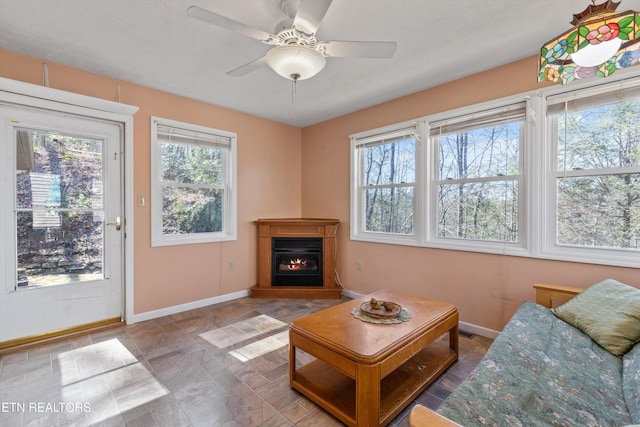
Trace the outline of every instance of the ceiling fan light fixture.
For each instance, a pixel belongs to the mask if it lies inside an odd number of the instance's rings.
[[[326,58],[319,51],[300,45],[285,45],[273,48],[266,54],[266,62],[276,73],[285,78],[292,80],[304,80],[313,77],[325,67],[326,63]]]
[[[273,34],[254,28],[225,16],[193,5],[187,9],[187,14],[192,17],[228,30],[234,31],[245,36],[275,47],[271,48],[266,55],[234,69],[226,74],[233,76],[242,76],[258,69],[266,64],[281,76],[294,82],[311,78],[324,69],[327,57],[392,58],[398,43],[385,41],[327,41],[317,42],[316,33],[333,0],[280,0],[280,7],[288,18],[277,25]]]

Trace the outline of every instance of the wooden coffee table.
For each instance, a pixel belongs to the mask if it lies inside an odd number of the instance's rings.
[[[292,322],[289,330],[290,348],[289,372],[290,385],[349,426],[382,426],[387,424],[411,402],[446,369],[458,359],[458,313],[456,307],[447,303],[387,290],[383,290],[303,317]],[[411,320],[398,324],[375,324],[362,321],[351,315],[352,308],[369,301],[371,297],[384,301],[393,301],[412,312]],[[301,366],[295,361],[298,349],[313,356],[313,360]],[[447,332],[449,336],[448,345],[434,341]]]

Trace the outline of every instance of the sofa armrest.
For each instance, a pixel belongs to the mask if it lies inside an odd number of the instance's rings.
[[[460,425],[427,408],[421,405],[416,405],[411,411],[409,415],[409,422],[411,427],[461,427]]]
[[[558,285],[544,284],[536,284],[533,286],[536,290],[536,302],[539,304],[549,308],[553,308],[553,301],[563,303],[569,300],[584,290],[581,288]]]

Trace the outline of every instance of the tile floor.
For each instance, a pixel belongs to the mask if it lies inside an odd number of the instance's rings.
[[[288,323],[297,318],[349,299],[345,297],[341,300],[276,300],[244,298],[136,324],[60,340],[0,355],[0,426],[171,426],[341,426],[340,422],[297,392],[290,389],[288,382]],[[435,409],[476,365],[492,341],[477,335],[471,338],[460,336],[460,360],[414,401]],[[391,426],[408,426],[410,405],[392,421]]]

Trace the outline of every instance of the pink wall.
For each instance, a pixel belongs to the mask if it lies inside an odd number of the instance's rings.
[[[542,282],[582,286],[609,277],[640,287],[639,269],[621,268],[454,251],[354,242],[349,240],[349,134],[537,88],[535,59],[529,59],[434,88],[303,129],[288,126],[155,90],[49,63],[50,87],[114,101],[119,84],[121,102],[140,107],[134,118],[134,194],[147,196],[147,206],[135,208],[135,314],[249,289],[256,281],[256,236],[253,221],[258,218],[299,216],[339,218],[338,272],[345,289],[368,292],[381,288],[392,288],[449,301],[458,305],[462,321],[500,330],[523,300],[533,298],[532,284]],[[150,247],[150,119],[154,115],[238,133],[238,240],[233,242],[154,248]],[[0,50],[0,76],[41,85],[43,61]],[[363,271],[356,270],[357,260],[363,261]],[[233,260],[234,270],[227,268]]]
[[[640,288],[640,275],[638,269],[622,268],[476,253],[359,242],[349,240],[350,145],[349,135],[355,133],[493,99],[533,90],[541,87],[536,80],[536,58],[528,59],[433,88],[303,129],[302,168],[302,215],[309,217],[328,217],[341,219],[338,237],[338,256],[337,269],[343,286],[350,290],[367,293],[382,288],[390,288],[452,302],[458,307],[462,321],[500,331],[523,300],[535,300],[532,285],[536,283],[553,283],[584,287],[599,280],[610,277]],[[356,270],[357,261],[362,261],[363,271]]]
[[[146,207],[135,207],[135,276],[134,313],[140,313],[245,290],[256,284],[256,236],[254,220],[267,217],[299,217],[301,204],[301,130],[296,128],[151,89],[49,63],[48,68],[50,87],[109,100],[116,100],[116,86],[120,84],[120,99],[122,103],[138,106],[139,110],[134,117],[134,195],[144,195],[147,200]],[[238,133],[238,240],[231,242],[151,248],[150,242],[150,119],[152,115],[211,127]],[[43,61],[6,51],[0,50],[0,77],[38,84],[42,83]],[[235,267],[230,271],[229,264],[232,260]]]

